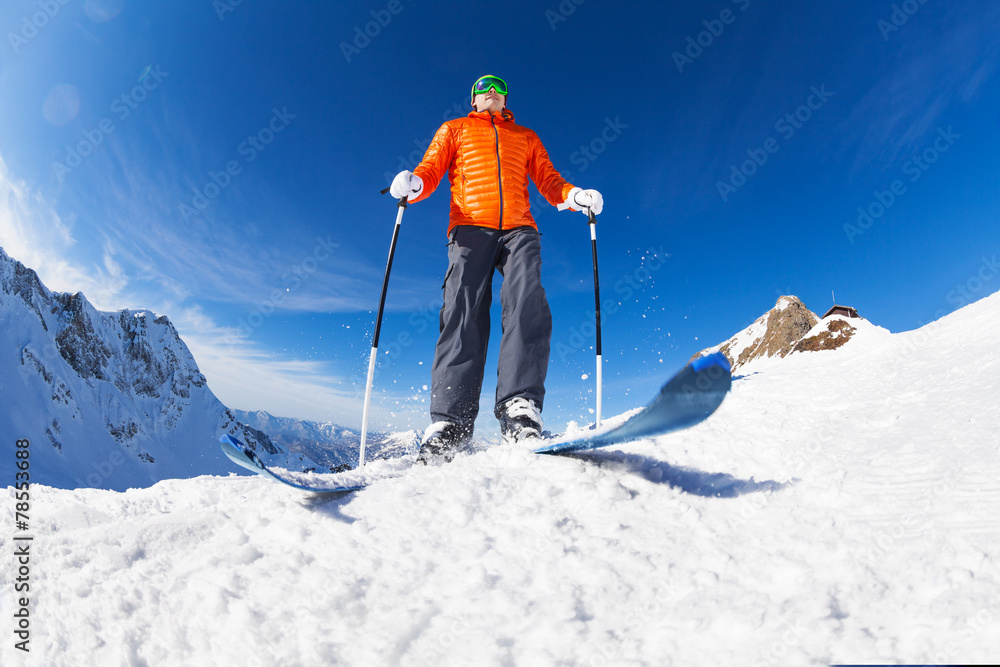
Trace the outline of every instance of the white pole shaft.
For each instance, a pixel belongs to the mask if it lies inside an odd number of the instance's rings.
[[[364,402],[359,453],[359,469],[365,465],[365,450],[368,426],[369,415],[375,367],[377,355],[377,348],[373,346],[370,356]]]
[[[596,355],[596,372],[597,394],[596,423],[596,428],[600,428],[601,424],[602,414],[602,355]]]

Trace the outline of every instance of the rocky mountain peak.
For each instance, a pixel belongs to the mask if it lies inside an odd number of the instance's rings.
[[[754,323],[725,342],[719,345],[701,352],[695,356],[717,351],[722,352],[732,364],[734,370],[757,359],[787,356],[801,339],[820,321],[817,315],[807,308],[797,296],[781,296],[773,308],[757,319]]]
[[[12,259],[0,247],[0,306],[10,299],[15,299],[23,303],[25,307],[37,317],[43,328],[47,328],[42,312],[42,306],[50,297],[48,290],[43,286],[35,271]]]
[[[55,337],[56,344],[60,354],[81,377],[99,380],[108,380],[105,370],[111,357],[111,351],[97,332],[94,325],[92,308],[80,292],[72,295],[62,294],[53,294],[51,313],[56,315],[59,329]]]

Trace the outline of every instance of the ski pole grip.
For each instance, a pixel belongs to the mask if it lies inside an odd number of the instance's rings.
[[[590,224],[596,224],[596,218],[591,208],[589,207],[584,207],[587,211]],[[557,210],[562,211],[569,209],[573,206],[565,202],[560,204],[556,205]]]
[[[398,200],[398,206],[402,208],[407,208],[407,200],[408,196],[404,196]],[[391,186],[380,191],[380,194],[384,195],[390,191]]]

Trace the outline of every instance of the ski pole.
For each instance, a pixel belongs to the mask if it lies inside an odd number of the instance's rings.
[[[599,287],[599,279],[596,238],[596,216],[588,206],[587,210],[591,237],[595,291],[595,315],[596,341],[595,345],[596,357],[596,419],[595,428],[599,428],[601,423],[602,387],[602,354],[601,331],[601,305]],[[557,209],[561,211],[570,208],[570,204],[563,203],[557,205]]]
[[[377,352],[389,278],[403,213],[407,206],[407,195],[398,200],[398,210],[385,271],[376,321],[368,369],[363,411],[359,455],[359,468],[363,468],[365,461],[365,451],[370,405]],[[390,188],[386,188],[380,192],[384,195]]]
[[[592,210],[588,208],[589,225],[590,229],[593,264],[595,295],[596,352],[596,383],[597,387],[596,402],[596,422],[595,427],[599,428],[601,424],[602,392],[602,349],[601,326],[601,307],[596,236],[596,217]]]

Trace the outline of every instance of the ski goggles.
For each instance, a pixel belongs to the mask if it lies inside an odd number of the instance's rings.
[[[476,95],[487,93],[491,88],[498,94],[506,97],[508,93],[508,88],[506,82],[496,76],[488,75],[481,78],[475,82],[472,88],[472,96],[474,99]]]

